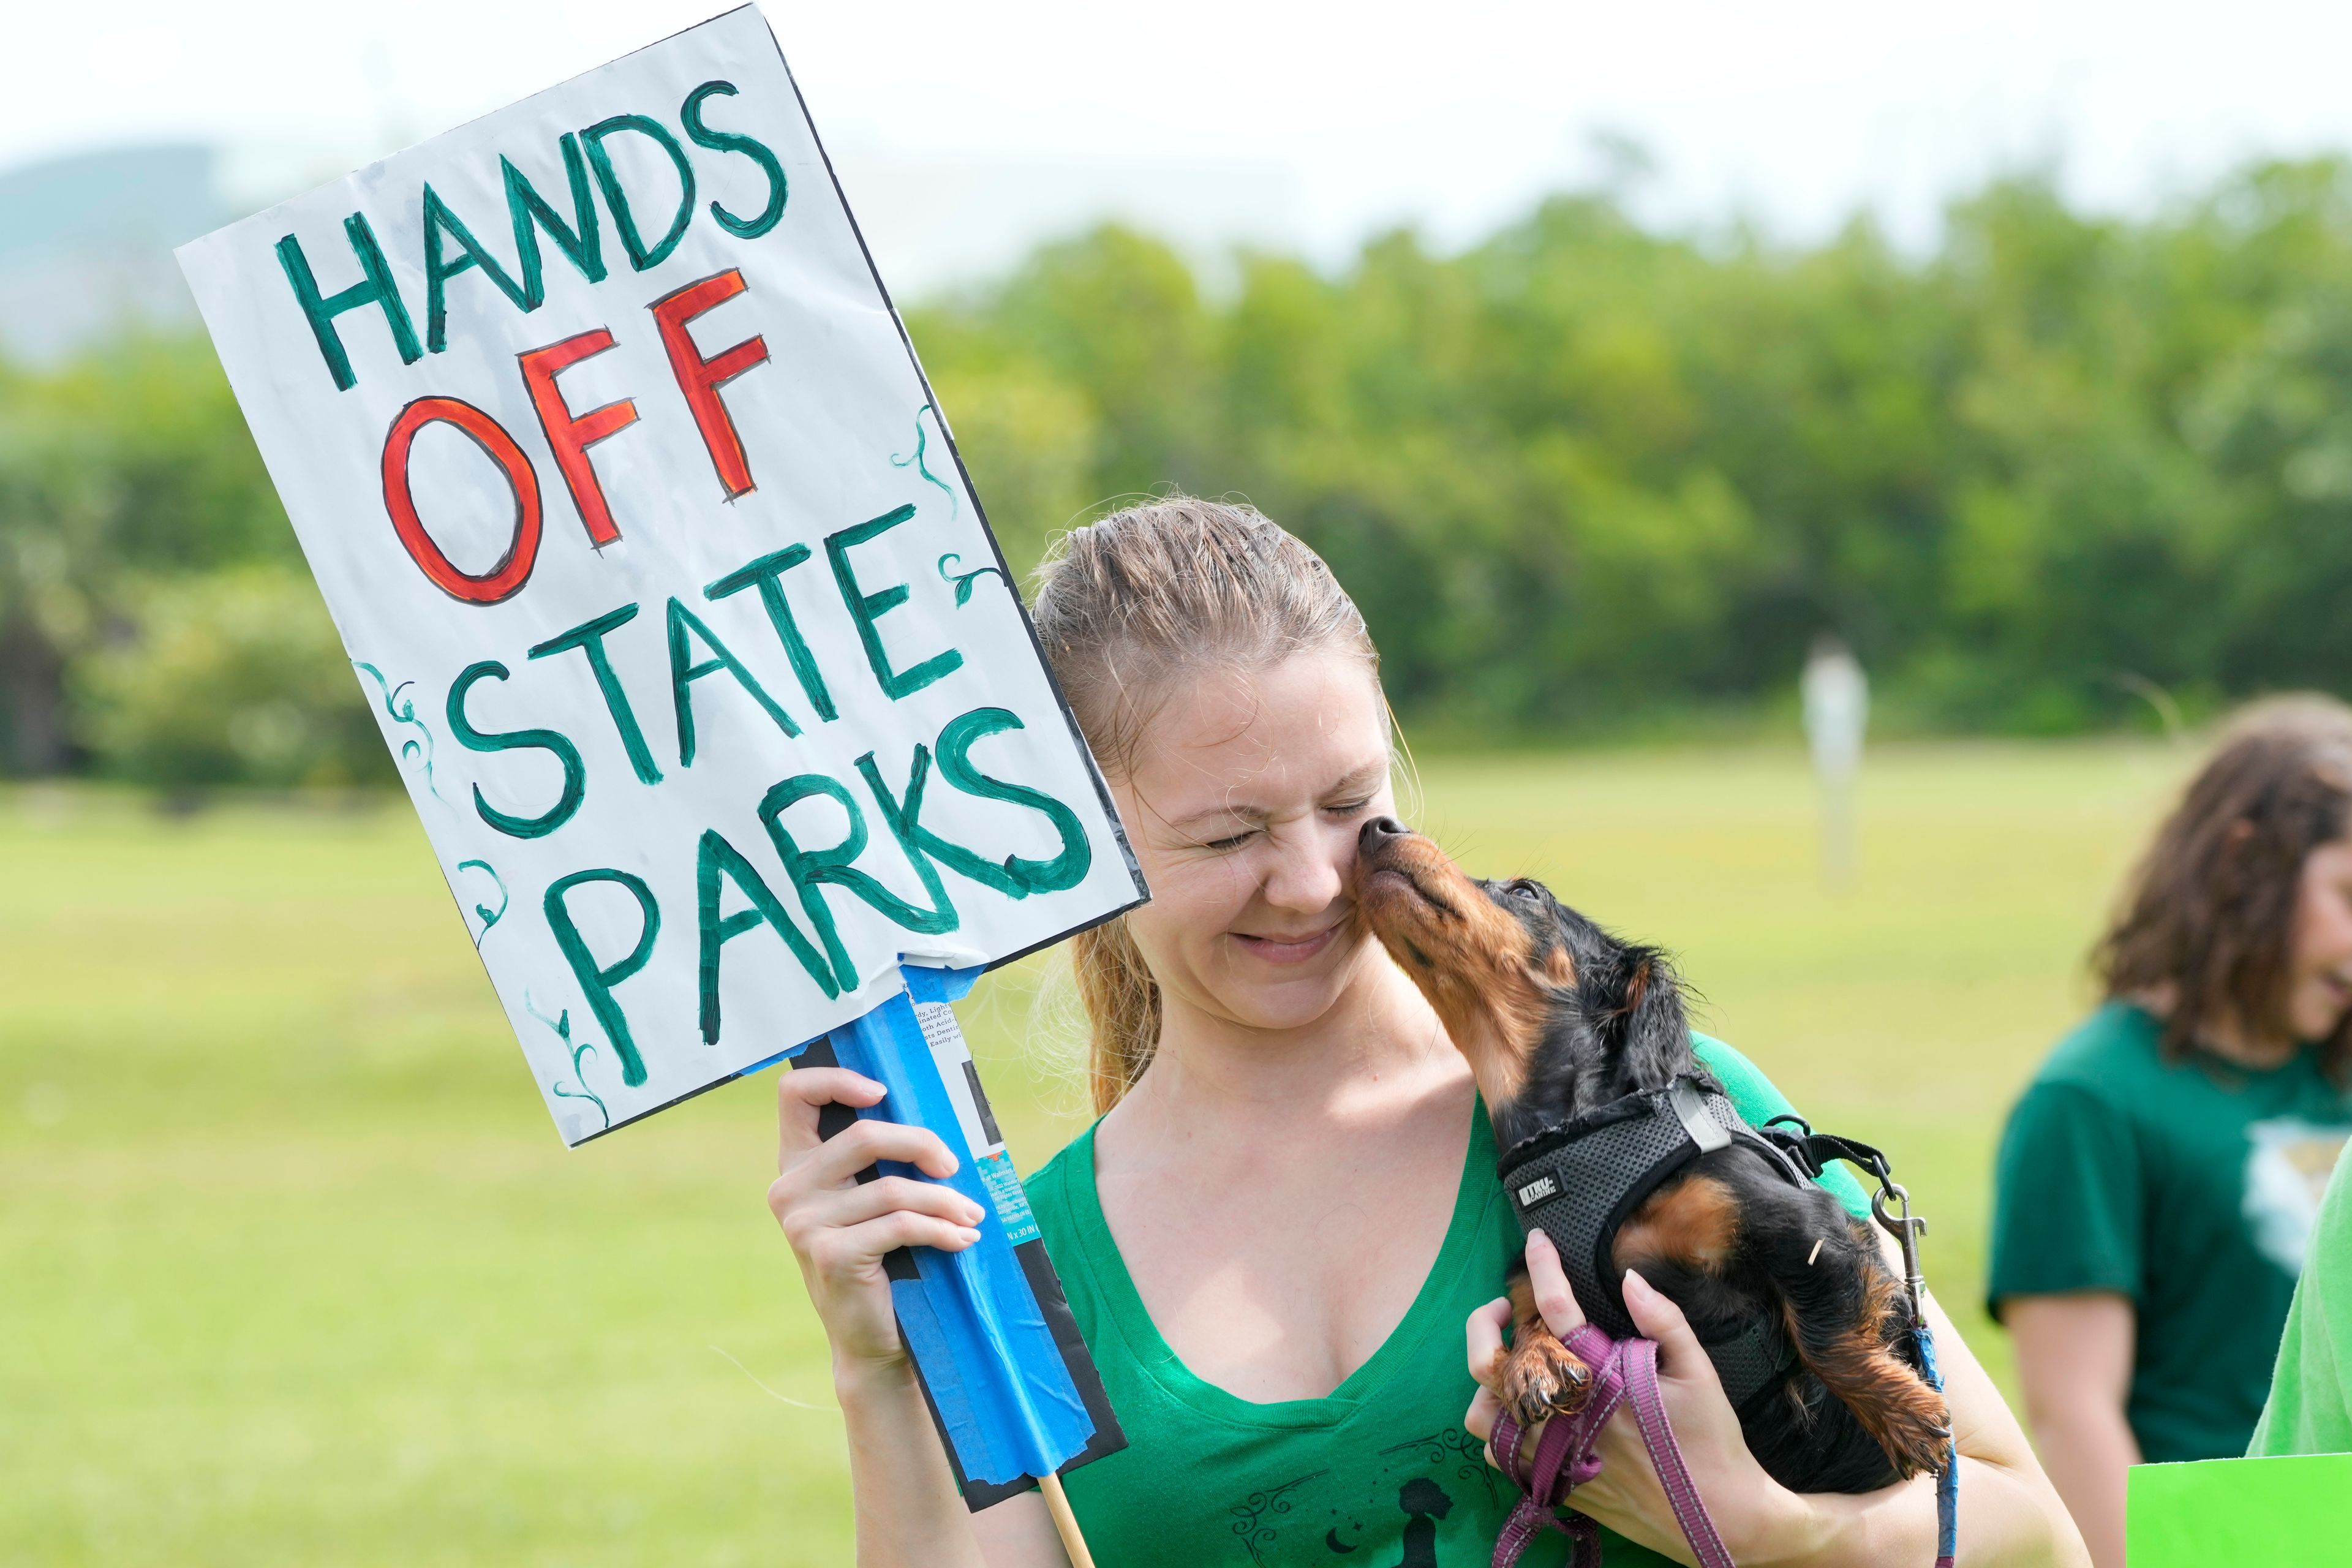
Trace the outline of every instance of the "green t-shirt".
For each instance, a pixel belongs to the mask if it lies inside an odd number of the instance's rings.
[[[1372,1356],[1326,1398],[1253,1404],[1202,1380],[1183,1366],[1152,1324],[1101,1214],[1093,1175],[1093,1129],[1076,1140],[1026,1184],[1031,1205],[1129,1446],[1067,1475],[1066,1489],[1097,1561],[1127,1568],[1361,1564],[1374,1568],[1480,1568],[1517,1497],[1461,1424],[1475,1387],[1465,1368],[1463,1329],[1471,1311],[1499,1295],[1522,1237],[1496,1176],[1493,1132],[1478,1106],[1452,1219],[1439,1256],[1404,1318]],[[1751,1123],[1789,1111],[1787,1102],[1755,1067],[1723,1043],[1695,1036],[1702,1058]],[[1666,1563],[1667,1560],[1609,1536],[1610,1568]],[[1823,1184],[1855,1213],[1867,1213],[1859,1186],[1838,1167]],[[1558,1568],[1565,1538],[1549,1531],[1524,1561],[1532,1568]]]
[[[2352,1367],[2344,1358],[2352,1352],[2352,1161],[2342,1161],[2330,1182],[2313,1234],[2310,1254],[2289,1310],[2268,1400],[2247,1451],[2251,1457],[2352,1452]]]
[[[2170,1061],[2159,1052],[2161,1024],[2140,1007],[2109,1002],[2057,1046],[2011,1113],[2000,1150],[1988,1294],[1995,1317],[2007,1297],[2103,1290],[2127,1296],[2137,1319],[2128,1420],[2147,1461],[2180,1461],[2242,1455],[2264,1400],[2278,1340],[2323,1189],[2352,1124],[2352,1106],[2306,1049],[2275,1070],[2250,1070],[2198,1050]]]

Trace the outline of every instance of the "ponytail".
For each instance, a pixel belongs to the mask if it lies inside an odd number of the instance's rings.
[[[1160,1027],[1160,990],[1122,916],[1076,935],[1073,942],[1073,962],[1089,1024],[1087,1081],[1094,1111],[1097,1116],[1108,1112],[1139,1079],[1157,1048]]]

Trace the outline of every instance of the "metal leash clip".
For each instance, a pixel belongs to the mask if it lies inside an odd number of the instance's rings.
[[[1817,1176],[1831,1159],[1843,1159],[1869,1173],[1880,1185],[1870,1200],[1874,1220],[1896,1239],[1902,1255],[1905,1287],[1912,1315],[1911,1335],[1916,1349],[1920,1372],[1930,1387],[1941,1394],[1945,1388],[1925,1310],[1926,1283],[1919,1258],[1918,1238],[1926,1233],[1926,1218],[1912,1214],[1907,1191],[1894,1180],[1884,1152],[1855,1141],[1815,1132],[1801,1117],[1786,1114],[1768,1120],[1765,1130],[1783,1152],[1809,1173]],[[1958,1452],[1947,1425],[1945,1459],[1937,1482],[1937,1552],[1935,1568],[1952,1568],[1957,1555]],[[1788,1123],[1801,1131],[1787,1131]]]
[[[1896,1238],[1903,1257],[1905,1284],[1912,1312],[1912,1333],[1918,1351],[1920,1370],[1930,1387],[1941,1394],[1945,1386],[1925,1311],[1925,1281],[1918,1257],[1918,1237],[1926,1233],[1927,1220],[1911,1213],[1907,1190],[1892,1180],[1883,1155],[1871,1163],[1881,1186],[1870,1201],[1874,1220]],[[1945,1428],[1946,1456],[1936,1484],[1937,1544],[1935,1568],[1953,1568],[1957,1557],[1958,1452],[1948,1418]]]
[[[1882,1160],[1874,1172],[1880,1184],[1879,1190],[1871,1196],[1871,1207],[1874,1221],[1896,1238],[1902,1254],[1906,1286],[1915,1323],[1925,1323],[1924,1297],[1926,1283],[1919,1258],[1918,1238],[1927,1232],[1927,1220],[1911,1213],[1907,1190],[1894,1181]],[[1890,1213],[1890,1205],[1899,1205],[1899,1214]]]

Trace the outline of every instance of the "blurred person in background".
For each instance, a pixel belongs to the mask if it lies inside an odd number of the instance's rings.
[[[1816,638],[1800,680],[1804,729],[1822,792],[1822,849],[1824,878],[1834,885],[1851,881],[1859,863],[1854,792],[1867,722],[1868,684],[1864,668],[1843,640],[1826,632]]]
[[[2029,1421],[2046,1464],[2101,1568],[2123,1568],[2126,1470],[2133,1464],[2242,1455],[2256,1425],[2323,1190],[2352,1125],[2344,1081],[2352,1037],[2352,708],[2309,696],[2254,705],[2230,727],[2146,852],[2093,959],[2106,1000],[2052,1052],[2011,1113],[2000,1150],[1989,1286],[1990,1309],[2011,1331]]]

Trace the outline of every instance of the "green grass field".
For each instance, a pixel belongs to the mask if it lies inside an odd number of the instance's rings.
[[[19,790],[0,795],[0,1553],[8,1564],[836,1564],[849,1562],[845,1473],[822,1342],[761,1197],[774,1161],[768,1083],[734,1085],[575,1153],[561,1148],[406,807],[345,813],[232,806],[176,821],[106,793]],[[1843,893],[1821,883],[1811,782],[1796,751],[1430,759],[1416,815],[1475,871],[1535,874],[1607,922],[1676,947],[1705,997],[1701,1021],[1756,1058],[1814,1120],[1886,1145],[1932,1224],[1928,1271],[1983,1357],[2007,1377],[2007,1345],[1977,1312],[1990,1151],[2003,1109],[2039,1054],[2087,999],[2079,961],[2113,885],[2188,759],[2165,746],[2092,744],[1885,748],[1864,779],[1863,875]],[[1032,970],[992,978],[963,1010],[1017,1156],[1033,1168],[1083,1123],[1075,1090],[1024,1044],[1037,978]]]

